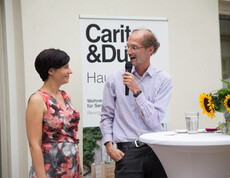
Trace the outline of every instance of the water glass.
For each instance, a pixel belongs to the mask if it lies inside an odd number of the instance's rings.
[[[185,112],[186,127],[187,133],[191,134],[198,133],[199,123],[199,112]]]

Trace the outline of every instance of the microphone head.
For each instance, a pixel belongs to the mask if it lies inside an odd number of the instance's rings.
[[[127,61],[125,65],[125,67],[126,71],[131,72],[133,64],[132,66],[132,63],[129,61]]]

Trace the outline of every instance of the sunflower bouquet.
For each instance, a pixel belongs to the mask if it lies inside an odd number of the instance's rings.
[[[199,97],[200,105],[203,110],[203,114],[205,114],[209,115],[207,116],[212,118],[215,117],[215,114],[213,113],[217,112],[226,113],[226,112],[230,113],[230,82],[222,80],[222,82],[223,82],[227,84],[227,88],[223,88],[215,91],[212,93],[208,94],[204,93],[201,93]]]

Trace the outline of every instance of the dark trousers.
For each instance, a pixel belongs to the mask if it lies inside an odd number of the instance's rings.
[[[125,153],[124,157],[116,163],[115,174],[115,178],[167,178],[166,172],[165,171],[161,163],[156,155],[153,151],[149,146],[146,145],[141,147],[125,148],[119,148],[121,151]]]

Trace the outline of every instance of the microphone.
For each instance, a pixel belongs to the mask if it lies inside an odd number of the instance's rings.
[[[132,67],[132,63],[129,61],[127,61],[125,65],[125,69],[127,73],[128,72],[131,73]],[[126,85],[125,88],[125,95],[129,95],[129,89]]]

